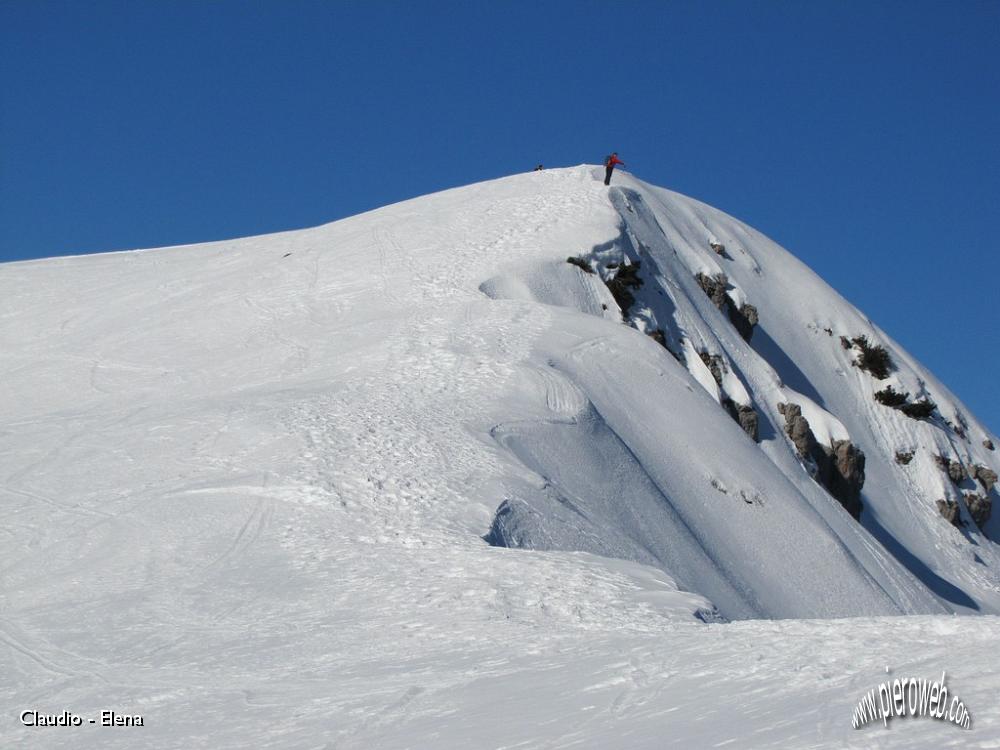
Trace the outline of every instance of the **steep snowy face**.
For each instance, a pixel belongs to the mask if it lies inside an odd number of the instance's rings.
[[[787,252],[742,224],[707,206],[640,182],[620,190],[626,204],[621,223],[635,240],[631,248],[648,256],[659,273],[691,289],[685,271],[699,279],[725,279],[728,316],[717,316],[711,332],[704,331],[712,311],[695,295],[674,293],[663,288],[682,312],[667,317],[664,327],[682,339],[699,340],[746,384],[760,419],[778,434],[785,432],[811,475],[856,516],[860,505],[860,524],[950,609],[997,611],[997,520],[990,515],[998,464],[994,438],[942,384],[864,316]],[[776,449],[779,443],[763,441],[763,449],[791,478],[794,471]],[[750,336],[732,311],[748,309],[757,322]],[[718,317],[728,317],[742,335],[738,338],[718,324]],[[694,296],[700,309],[692,315],[681,298]],[[802,435],[803,416],[815,439]],[[794,417],[789,403],[801,406],[801,417]],[[741,391],[730,398],[741,404]]]
[[[238,617],[247,596],[258,596],[276,618],[296,595],[324,590],[383,628],[386,614],[362,603],[363,583],[377,578],[387,608],[409,606],[414,590],[426,594],[412,611],[443,608],[464,622],[523,616],[531,601],[546,601],[544,616],[580,625],[646,628],[656,617],[823,617],[1000,610],[995,518],[997,442],[939,382],[789,253],[726,214],[621,173],[609,190],[599,170],[587,166],[515,176],[417,199],[315,229],[200,246],[12,264],[0,268],[3,494],[16,529],[2,561],[15,581],[43,575],[47,589],[13,595],[13,612],[37,612],[73,598],[81,568],[115,601],[183,582],[184,595],[169,604],[180,626],[204,618],[206,590],[222,589],[217,617]],[[167,601],[152,597],[128,611],[151,629]],[[648,565],[656,569],[657,608],[636,604],[632,593],[649,589]],[[81,614],[91,627],[107,626],[105,607]],[[332,573],[339,559],[354,577],[347,584]],[[428,576],[454,576],[448,587],[428,584]],[[628,601],[628,615],[606,606]]]
[[[482,285],[491,297],[534,300],[617,319],[650,337],[675,361],[656,354],[655,379],[640,384],[644,347],[610,352],[604,340],[573,350],[570,358],[549,351],[548,365],[584,389],[589,410],[568,420],[572,426],[516,428],[536,437],[506,440],[529,466],[545,457],[539,474],[549,480],[539,498],[513,497],[499,512],[489,538],[499,544],[577,548],[639,560],[652,556],[684,586],[708,595],[727,616],[833,615],[878,610],[854,575],[866,577],[901,610],[997,611],[998,560],[992,511],[997,464],[993,438],[946,389],[889,338],[793,256],[747,226],[703,204],[623,175],[606,197],[616,213],[616,236],[570,258],[572,281],[564,268],[543,265],[509,270]],[[650,480],[649,489],[636,489],[600,463],[616,452],[594,436],[623,443],[614,467],[637,463],[629,474]],[[718,407],[712,414],[690,411],[700,399],[670,389],[669,382],[679,372],[688,390],[694,380]],[[629,552],[593,527],[628,530]],[[780,573],[765,594],[758,569]],[[596,453],[588,455],[568,436],[574,432]],[[590,380],[597,369],[607,370],[600,387]],[[744,507],[724,505],[732,496],[742,498]],[[809,551],[823,550],[821,564]],[[708,560],[686,550],[687,542]]]

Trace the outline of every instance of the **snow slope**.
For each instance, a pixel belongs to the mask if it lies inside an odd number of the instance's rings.
[[[967,747],[990,736],[917,720],[891,730],[850,730],[853,704],[891,668],[950,674],[980,728],[996,727],[997,661],[991,655],[1000,604],[995,518],[982,534],[960,502],[964,528],[947,524],[935,502],[962,494],[933,459],[935,454],[1000,471],[986,431],[946,388],[795,258],[747,226],[705,205],[621,174],[609,191],[591,166],[516,176],[416,199],[315,229],[205,245],[0,265],[0,489],[5,519],[0,557],[0,691],[7,706],[0,734],[4,746],[199,747],[655,747],[754,738],[754,747],[909,742]],[[849,438],[867,457],[860,524],[811,476],[784,431],[778,403],[798,403],[820,443]],[[887,382],[935,400],[939,415],[921,422],[875,403],[871,394],[885,385],[853,366],[838,337],[863,335],[886,346],[898,368]],[[23,708],[88,714],[106,707],[146,716],[142,729],[28,729],[16,720]],[[731,300],[755,305],[761,318],[748,344],[699,286],[695,274],[727,274]],[[578,255],[608,276],[608,264],[641,264],[642,285],[627,325],[606,283],[565,261]],[[760,442],[753,442],[720,404],[725,399],[758,411]],[[719,356],[720,384],[697,353]],[[738,618],[848,618],[730,623]],[[675,355],[643,333],[659,329]],[[896,451],[914,451],[910,465],[897,464]]]

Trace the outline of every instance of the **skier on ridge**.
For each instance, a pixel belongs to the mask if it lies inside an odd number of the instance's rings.
[[[617,152],[613,152],[610,156],[606,157],[605,162],[606,172],[604,184],[609,186],[612,173],[616,164],[626,165],[625,163],[617,158]]]

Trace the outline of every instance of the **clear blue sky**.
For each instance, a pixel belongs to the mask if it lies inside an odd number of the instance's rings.
[[[637,176],[704,200],[748,222],[792,250],[933,370],[995,430],[999,430],[997,313],[1000,171],[1000,1],[982,2],[700,2],[370,2],[275,0],[269,2],[0,0],[0,260],[205,241],[314,225],[410,197],[532,168],[595,162],[615,148]]]

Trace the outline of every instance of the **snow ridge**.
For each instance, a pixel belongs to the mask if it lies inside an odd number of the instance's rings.
[[[995,633],[1000,591],[996,517],[982,518],[996,496],[997,441],[938,380],[799,261],[755,230],[709,206],[618,172],[607,189],[601,168],[585,166],[519,175],[426,196],[314,229],[194,246],[0,265],[0,491],[6,518],[0,555],[0,666],[6,705],[92,713],[111,706],[148,713],[144,747],[209,746],[355,747],[592,746],[664,747],[663,717],[716,695],[734,719],[671,734],[678,747],[735,741],[754,731],[760,746],[843,745],[853,706],[891,664],[914,663],[902,640],[949,669],[976,722],[997,721],[998,670],[982,661]],[[786,431],[785,405],[795,404],[821,450],[847,441],[865,455],[858,521],[819,480],[819,468]],[[3,746],[132,747],[132,735],[47,733],[6,722],[0,728]],[[859,352],[840,343],[862,336],[885,349],[894,367],[883,380],[856,366]],[[937,406],[919,420],[874,399],[887,385]],[[905,739],[957,748],[964,739],[928,724]],[[524,715],[525,723],[504,721],[499,702]],[[820,705],[798,697],[819,683]],[[794,710],[776,723],[774,700]],[[984,681],[960,685],[962,669]]]

